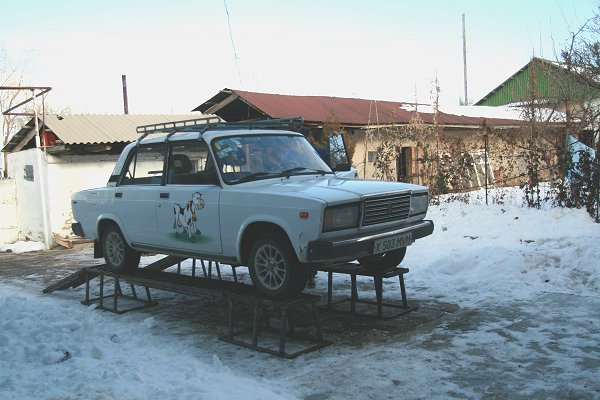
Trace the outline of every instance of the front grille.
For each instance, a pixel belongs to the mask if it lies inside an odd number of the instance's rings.
[[[410,192],[369,198],[365,199],[363,219],[363,226],[371,225],[394,221],[399,221],[408,218],[410,209],[410,201],[411,197]]]

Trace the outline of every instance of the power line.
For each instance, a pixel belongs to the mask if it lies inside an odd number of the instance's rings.
[[[237,53],[236,48],[233,37],[232,32],[230,20],[230,16],[227,5],[226,0],[223,0],[227,17],[227,20],[230,38],[232,45],[234,57],[234,59],[240,83],[242,83],[241,73],[240,70],[239,66]]]

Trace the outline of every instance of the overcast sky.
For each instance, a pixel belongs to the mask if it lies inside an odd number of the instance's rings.
[[[123,111],[121,75],[127,75],[130,113],[174,113],[188,112],[224,88],[293,95],[320,95],[386,100],[431,102],[432,81],[438,76],[441,104],[457,104],[464,95],[461,14],[466,15],[466,26],[469,102],[477,101],[528,62],[533,55],[555,60],[555,52],[563,46],[569,31],[575,31],[598,10],[598,0],[421,1],[383,0],[263,0],[199,0],[9,1],[3,0],[0,6],[0,50],[4,49],[12,65],[24,65],[26,85],[52,86],[47,102],[55,109],[69,107],[73,113],[119,113]]]

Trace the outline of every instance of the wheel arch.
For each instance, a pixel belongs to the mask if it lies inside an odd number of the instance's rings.
[[[97,233],[98,241],[101,241],[104,234],[104,233],[109,225],[115,225],[122,233],[123,231],[117,222],[113,219],[109,217],[104,217],[100,219],[99,220],[97,226]]]
[[[297,258],[296,252],[286,231],[280,226],[272,222],[258,221],[250,224],[245,228],[241,237],[240,246],[240,255],[242,264],[247,265],[247,264],[254,239],[265,234],[271,234],[280,239],[285,240],[292,250],[295,257]]]
[[[128,244],[129,242],[125,232],[117,220],[114,216],[106,215],[101,215],[98,219],[96,230],[96,238],[94,241],[94,258],[100,258],[104,256],[104,253],[102,245],[102,239],[105,232],[108,226],[113,225],[118,228]]]

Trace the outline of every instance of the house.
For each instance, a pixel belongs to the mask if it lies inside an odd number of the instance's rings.
[[[322,137],[325,130],[340,130],[346,133],[347,142],[353,142],[352,161],[362,178],[381,178],[375,165],[379,154],[378,149],[385,138],[385,130],[405,128],[414,123],[417,117],[421,124],[431,127],[435,124],[448,135],[453,135],[465,139],[470,137],[477,140],[472,146],[474,153],[479,154],[483,149],[483,142],[478,139],[483,123],[487,128],[506,129],[516,128],[522,124],[517,115],[506,110],[490,107],[463,107],[447,112],[440,111],[436,114],[431,106],[414,103],[320,96],[299,96],[261,93],[230,89],[224,89],[192,110],[216,115],[227,121],[236,121],[252,119],[303,117],[307,128],[305,134],[314,138]],[[408,140],[400,144],[390,166],[391,179],[424,183],[420,177],[420,164],[418,160],[423,158],[423,149],[417,140]],[[475,174],[478,168],[472,167]],[[386,179],[390,179],[389,173]]]
[[[565,102],[571,101],[592,100],[600,97],[600,84],[589,78],[573,68],[569,69],[566,64],[534,57],[525,65],[473,105],[481,106],[525,105],[530,102],[536,102],[547,107],[553,107],[565,112]]]
[[[474,106],[503,106],[510,105],[524,109],[533,107],[554,112],[554,121],[560,120],[565,121],[570,120],[576,123],[567,123],[572,134],[580,141],[588,146],[594,147],[593,127],[589,126],[596,122],[599,109],[590,115],[590,110],[594,103],[597,109],[600,98],[600,83],[593,78],[594,72],[587,73],[585,69],[579,68],[562,63],[534,57],[525,65],[478,101]]]
[[[12,136],[2,150],[8,158],[8,179],[0,180],[0,208],[3,217],[0,226],[0,242],[13,242],[17,240],[32,240],[45,242],[48,248],[52,245],[53,233],[63,236],[71,233],[70,225],[72,221],[70,198],[72,193],[89,188],[105,186],[118,157],[125,144],[137,139],[136,126],[196,118],[199,114],[163,115],[82,115],[43,115],[38,118],[37,129],[34,117]]]
[[[499,106],[510,105],[521,108],[531,118],[533,130],[540,132],[545,130],[549,119],[563,127],[563,136],[568,133],[566,142],[564,139],[555,146],[555,152],[569,154],[570,161],[557,159],[557,163],[569,164],[569,182],[574,173],[580,175],[581,171],[588,170],[589,178],[593,180],[593,168],[580,168],[580,153],[587,153],[591,160],[595,160],[598,141],[600,106],[600,82],[597,68],[579,66],[537,58],[533,58],[528,63],[477,102],[475,106]],[[583,182],[583,187],[591,184]]]

